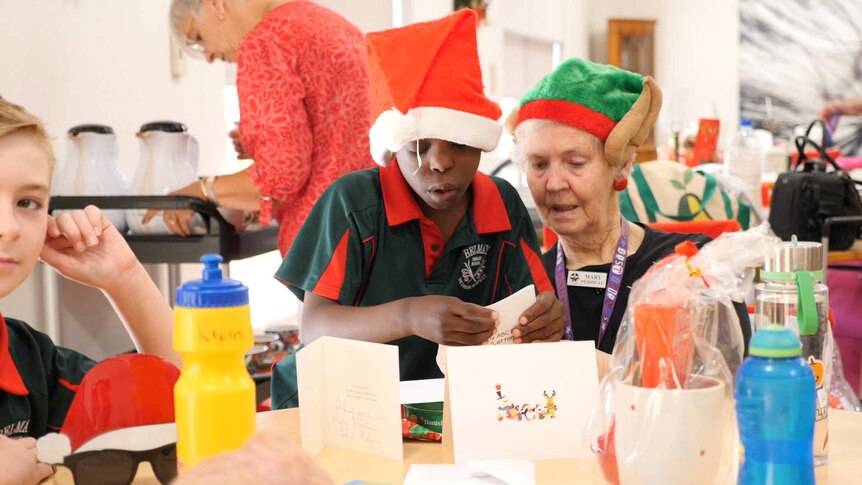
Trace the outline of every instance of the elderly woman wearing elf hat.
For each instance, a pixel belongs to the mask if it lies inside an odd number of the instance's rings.
[[[632,284],[647,272],[652,264],[673,251],[677,244],[688,239],[700,246],[710,239],[701,235],[670,234],[627,221],[621,216],[618,194],[626,188],[636,149],[644,142],[659,114],[662,98],[660,88],[653,79],[606,65],[601,65],[578,59],[570,59],[563,63],[523,97],[518,107],[507,119],[507,127],[515,136],[515,159],[524,166],[530,190],[542,219],[559,237],[559,241],[541,258],[565,311],[565,339],[592,340],[600,351],[611,353],[626,306]],[[749,320],[743,306],[737,305],[745,343],[750,336]]]

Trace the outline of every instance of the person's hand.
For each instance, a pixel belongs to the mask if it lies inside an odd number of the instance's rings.
[[[820,110],[819,113],[820,118],[826,121],[833,115],[839,116],[842,115],[862,115],[862,98],[854,98],[852,99],[826,102]]]
[[[565,321],[563,305],[559,302],[554,294],[550,292],[541,292],[532,306],[522,313],[519,319],[519,325],[512,332],[515,343],[524,343],[542,341],[557,341],[561,339],[564,333]]]
[[[84,209],[61,213],[57,218],[49,217],[44,246],[40,255],[41,259],[66,277],[88,286],[108,290],[121,287],[140,266],[137,259],[122,236],[97,207],[90,205]]]
[[[309,455],[282,435],[265,429],[252,437],[245,446],[234,452],[216,456],[200,462],[193,468],[182,473],[173,485],[248,484],[289,485],[334,485],[332,478],[319,466],[315,463]]]
[[[841,112],[841,107],[844,103],[840,101],[831,101],[824,104],[821,108],[819,112],[819,116],[823,121],[828,121],[830,117],[834,114],[840,116]]]
[[[235,128],[228,133],[228,135],[231,139],[235,150],[239,159],[247,159],[251,158],[249,154],[245,152],[242,146],[240,136],[240,128],[238,123]]]
[[[52,466],[38,462],[36,456],[36,440],[30,437],[18,439],[12,439],[0,434],[0,481],[0,485],[26,485],[37,484],[53,474]]]
[[[414,334],[442,345],[477,345],[486,342],[494,332],[500,320],[497,312],[472,303],[466,303],[455,297],[430,295],[411,299],[405,317],[410,320]]]
[[[155,216],[161,212],[165,224],[174,235],[186,236],[192,236],[192,231],[190,227],[190,222],[196,212],[189,210],[168,210],[160,211],[152,209],[146,212],[142,221],[145,224],[149,223]],[[188,196],[206,200],[205,196],[201,193],[200,182],[194,182],[184,187],[167,195],[178,196]]]

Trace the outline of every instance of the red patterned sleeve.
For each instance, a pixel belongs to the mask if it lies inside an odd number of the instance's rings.
[[[308,114],[304,104],[305,88],[296,74],[295,65],[296,59],[273,43],[258,38],[258,42],[243,45],[243,73],[238,78],[241,118],[241,143],[255,161],[246,172],[266,201],[267,197],[283,202],[290,202],[307,183],[311,173],[312,137]],[[268,219],[272,203],[268,201],[261,206],[261,219]]]

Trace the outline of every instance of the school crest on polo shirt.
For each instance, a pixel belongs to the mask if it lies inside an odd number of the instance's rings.
[[[487,278],[487,254],[490,249],[490,245],[486,244],[475,244],[468,247],[463,250],[464,261],[462,263],[461,272],[459,280],[460,286],[464,289],[469,290],[475,287]]]

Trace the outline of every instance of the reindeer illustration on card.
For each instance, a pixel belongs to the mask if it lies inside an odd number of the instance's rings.
[[[522,403],[523,404],[512,403],[508,397],[503,394],[502,385],[498,383],[494,386],[497,397],[497,408],[496,413],[497,421],[502,422],[505,420],[518,421],[526,421],[543,420],[546,418],[555,419],[556,415],[557,407],[554,400],[556,395],[556,390],[542,392],[545,398],[545,404],[537,403],[538,404]]]
[[[455,463],[466,463],[473,460],[510,459],[536,460],[589,457],[590,450],[581,435],[599,395],[594,343],[590,341],[565,342],[500,345],[454,346],[447,348],[447,385]],[[557,372],[556,369],[577,369],[577,372]]]

